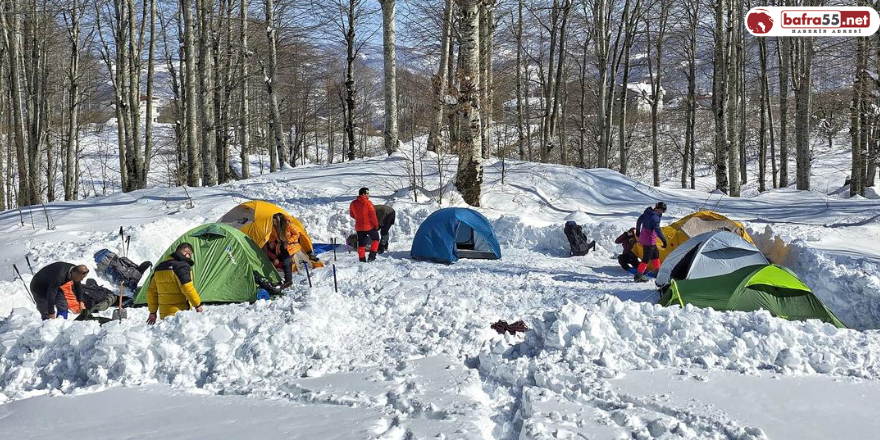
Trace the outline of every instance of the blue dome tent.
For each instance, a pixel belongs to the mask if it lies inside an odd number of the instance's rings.
[[[418,260],[426,260],[444,263],[452,263],[460,258],[501,259],[501,250],[491,225],[487,219],[478,212],[465,208],[445,208],[432,213],[420,226],[414,238],[411,250],[411,257]]]

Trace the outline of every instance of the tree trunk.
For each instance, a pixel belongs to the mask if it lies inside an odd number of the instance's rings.
[[[789,151],[788,132],[788,100],[790,88],[791,50],[792,43],[790,38],[784,37],[777,37],[777,53],[779,68],[779,105],[780,111],[779,162],[779,186],[785,188],[789,186],[788,167],[788,155]]]
[[[811,126],[810,122],[811,106],[811,95],[814,41],[813,37],[803,37],[794,42],[794,74],[792,80],[795,95],[796,117],[795,122],[797,177],[797,190],[810,190],[810,185],[811,158],[810,143]]]
[[[738,62],[740,49],[739,44],[739,29],[737,16],[739,8],[739,0],[730,0],[727,10],[727,53],[725,69],[725,82],[730,85],[726,94],[729,104],[726,114],[727,118],[727,142],[728,150],[729,196],[737,198],[740,194],[740,185],[739,164],[740,150],[737,125],[740,105],[739,75]]]
[[[398,114],[397,91],[395,34],[395,18],[396,0],[379,0],[381,5],[383,20],[383,41],[385,114],[383,131],[385,150],[389,156],[398,149]]]
[[[864,195],[864,175],[862,171],[862,153],[864,146],[861,140],[863,114],[865,110],[864,106],[866,83],[865,73],[867,66],[867,37],[856,38],[856,71],[854,77],[850,110],[850,130],[852,153],[852,171],[850,177],[850,196]]]
[[[274,6],[274,0],[265,0],[265,10],[267,26],[266,36],[267,35],[269,50],[268,71],[264,71],[265,83],[269,97],[270,111],[270,128],[274,139],[274,143],[277,165],[273,162],[270,166],[270,171],[275,171],[282,168],[284,164],[287,146],[284,127],[281,119],[278,101],[276,80],[277,58],[277,35]]]
[[[685,138],[685,150],[682,175],[690,174],[690,188],[694,190],[695,182],[695,178],[693,170],[696,161],[695,152],[696,109],[697,105],[696,98],[696,68],[697,46],[697,32],[700,16],[700,8],[701,2],[698,0],[692,0],[687,9],[688,19],[688,35],[687,58],[688,69],[687,78],[688,83]],[[687,183],[684,176],[682,179],[682,188],[687,188]],[[690,173],[688,173],[688,157],[691,164]]]
[[[21,15],[18,11],[17,0],[6,0],[4,6],[4,12],[2,16],[2,25],[5,51],[9,60],[9,88],[12,107],[12,121],[14,136],[18,177],[18,184],[17,203],[19,207],[31,205],[33,203],[30,199],[30,184],[31,180],[28,174],[28,157],[26,153],[29,143],[25,129],[24,100],[22,95],[21,66],[22,37],[21,32]]]
[[[517,141],[519,157],[520,160],[526,160],[523,112],[523,59],[522,55],[523,49],[523,0],[518,0],[517,17],[517,23],[515,33],[517,50],[516,55],[516,73],[515,77],[516,85],[516,102],[517,124]]]
[[[355,93],[354,61],[356,56],[355,45],[356,27],[355,0],[349,0],[349,4],[347,22],[347,27],[345,30],[345,36],[347,53],[346,60],[346,77],[345,81],[346,95],[345,101],[346,111],[345,130],[347,134],[348,148],[348,156],[349,160],[354,160],[356,151],[356,140],[354,136],[354,124],[356,100]]]
[[[184,90],[186,94],[186,121],[187,143],[187,159],[188,165],[187,182],[188,186],[201,186],[201,152],[198,139],[199,125],[197,97],[199,88],[196,78],[195,49],[194,18],[192,10],[192,0],[180,0],[183,9],[185,65],[186,69]]]
[[[459,7],[459,17],[461,40],[460,52],[462,60],[458,75],[458,89],[459,99],[457,107],[458,116],[462,125],[462,132],[460,133],[459,158],[456,186],[466,203],[472,206],[480,206],[481,187],[483,176],[481,127],[479,94],[480,46],[478,0],[457,0]]]
[[[427,145],[427,150],[437,153],[441,153],[441,133],[443,122],[443,116],[447,91],[446,85],[448,80],[447,75],[450,55],[452,16],[452,0],[445,0],[443,26],[441,37],[440,61],[436,75],[432,79],[432,87],[434,94],[434,98],[431,125]]]
[[[660,187],[660,177],[659,170],[660,168],[658,134],[659,105],[662,98],[661,92],[662,88],[662,74],[663,46],[668,19],[668,15],[670,6],[668,1],[661,1],[660,6],[660,15],[658,23],[658,27],[654,42],[655,48],[655,58],[653,62],[651,61],[649,45],[649,72],[651,72],[651,114],[652,127],[651,131],[652,137],[652,156],[653,182],[655,187]],[[656,74],[651,71],[656,67]],[[646,24],[650,30],[649,21]]]
[[[241,86],[241,115],[240,122],[241,126],[240,153],[240,157],[242,165],[241,176],[244,180],[250,177],[249,163],[250,145],[250,123],[248,67],[249,60],[248,37],[248,6],[249,0],[241,0],[240,5],[240,16],[241,20],[240,29],[240,46],[241,56],[239,62],[239,71]]]
[[[766,189],[766,171],[767,149],[766,141],[767,121],[767,112],[768,114],[767,101],[769,93],[766,80],[767,78],[767,71],[766,66],[767,62],[766,49],[766,40],[762,38],[758,40],[761,66],[760,108],[759,147],[759,172],[758,176],[759,192],[764,192]],[[772,123],[770,127],[772,132]]]
[[[727,118],[728,103],[727,90],[728,81],[727,66],[729,42],[727,35],[727,29],[724,22],[725,18],[726,0],[716,0],[714,5],[715,13],[714,57],[713,82],[713,96],[712,103],[715,125],[715,142],[716,188],[726,193],[729,189],[727,172],[728,162],[728,153],[730,149],[728,141]]]
[[[147,187],[147,182],[153,148],[153,143],[152,122],[154,109],[153,100],[153,90],[155,54],[155,23],[157,10],[156,7],[156,0],[149,0],[150,8],[150,16],[149,20],[150,33],[148,53],[148,68],[146,82],[146,110],[145,127],[144,131],[145,137],[144,162],[142,179],[139,185],[143,188]]]
[[[610,10],[609,0],[595,0],[592,4],[592,12],[594,23],[592,29],[595,54],[598,72],[598,78],[596,86],[598,90],[598,105],[596,106],[598,127],[598,142],[597,166],[607,168],[610,140],[606,134],[606,128],[609,122],[606,110],[606,103],[608,99],[609,65],[608,67],[609,57],[610,35],[608,27],[608,17]],[[584,7],[586,10],[586,2]]]
[[[73,0],[71,6],[70,21],[68,27],[68,34],[71,47],[71,53],[68,71],[69,88],[68,99],[68,106],[69,114],[67,134],[67,142],[64,157],[64,197],[66,201],[76,200],[78,196],[76,189],[76,176],[79,171],[76,166],[76,153],[78,149],[78,140],[79,128],[78,124],[79,102],[79,86],[78,82],[80,46],[79,42],[80,28],[80,0]]]
[[[216,162],[217,147],[216,140],[216,123],[214,111],[214,66],[212,54],[213,40],[214,0],[197,0],[199,5],[198,9],[199,33],[199,51],[198,68],[201,87],[200,92],[200,104],[201,138],[202,177],[204,186],[211,186],[216,185],[218,178],[218,172]],[[269,21],[267,11],[267,28],[271,29],[273,21]]]

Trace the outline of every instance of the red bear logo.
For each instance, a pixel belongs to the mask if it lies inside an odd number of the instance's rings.
[[[749,13],[746,22],[748,29],[754,34],[766,34],[773,28],[773,20],[767,10],[763,9],[755,9]]]

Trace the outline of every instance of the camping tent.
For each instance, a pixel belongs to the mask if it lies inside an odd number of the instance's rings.
[[[194,249],[192,275],[195,286],[203,302],[210,303],[241,302],[256,300],[257,285],[254,276],[255,272],[274,283],[279,283],[280,279],[274,267],[265,254],[249,237],[237,229],[227,225],[214,223],[200,226],[189,231],[175,241],[171,245],[162,255],[161,261],[167,259],[180,243],[187,242],[193,245]],[[146,295],[153,273],[141,288],[135,300],[136,305],[146,305]]]
[[[421,224],[415,235],[411,250],[411,257],[420,260],[427,260],[445,263],[451,263],[463,258],[501,259],[501,250],[491,225],[485,217],[477,212],[466,208],[445,208],[434,212]]]
[[[299,228],[303,233],[300,243],[306,253],[313,251],[313,244],[302,223],[283,209],[271,203],[263,201],[250,201],[238,205],[223,216],[218,222],[237,228],[248,236],[261,248],[268,242],[272,227],[272,216],[277,213],[282,213],[292,219],[294,226]]]
[[[726,230],[734,233],[751,243],[754,243],[741,223],[730,219],[720,214],[710,211],[699,211],[683,218],[661,229],[668,242],[667,248],[659,247],[660,258],[663,262],[672,251],[691,238],[706,232],[718,230]],[[632,250],[640,258],[642,258],[642,247],[637,243]]]
[[[695,279],[727,274],[743,267],[755,265],[765,265],[769,263],[762,253],[753,245],[738,235],[724,230],[704,233],[692,238],[672,251],[667,257],[656,278],[657,285],[662,286],[667,285],[673,279]]]
[[[672,280],[669,288],[661,298],[660,303],[665,306],[691,304],[698,307],[711,307],[716,310],[756,311],[762,309],[769,311],[772,315],[790,320],[818,319],[841,328],[846,327],[791,271],[784,267],[773,265],[756,265],[742,268],[726,275],[689,280]]]

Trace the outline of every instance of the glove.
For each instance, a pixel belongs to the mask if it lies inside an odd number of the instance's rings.
[[[663,242],[663,248],[667,248],[668,246],[667,242]]]

